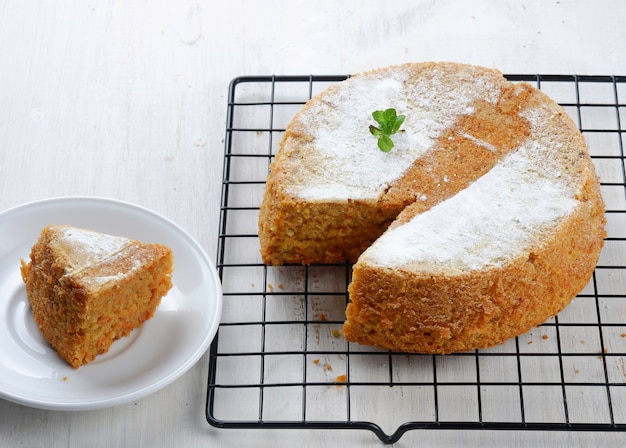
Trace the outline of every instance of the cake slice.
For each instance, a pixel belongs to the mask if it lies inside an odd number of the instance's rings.
[[[173,254],[168,247],[158,244],[145,244],[135,240],[62,225],[50,225],[43,229],[38,240],[31,249],[30,262],[21,261],[21,271],[35,322],[44,337],[62,358],[75,368],[91,361],[98,355],[107,352],[114,341],[130,334],[133,329],[152,317],[162,298],[172,288]]]

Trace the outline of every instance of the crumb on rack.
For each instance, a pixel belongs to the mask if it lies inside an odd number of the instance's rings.
[[[339,330],[337,329],[333,329],[332,332],[333,337],[338,338],[339,338],[341,334]]]
[[[328,371],[332,371],[333,369],[332,365],[327,362],[325,362],[322,366],[324,370]],[[312,362],[316,365],[320,365],[321,364],[321,360],[319,358],[315,358]]]

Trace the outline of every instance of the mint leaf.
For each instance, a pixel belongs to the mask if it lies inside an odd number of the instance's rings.
[[[395,108],[387,108],[389,109],[373,111],[372,115],[373,119],[377,122],[379,126],[370,125],[369,128],[371,134],[378,137],[378,146],[381,151],[388,152],[395,146],[390,136],[398,132],[405,119],[405,115],[397,115]]]
[[[386,152],[390,152],[394,145],[393,141],[391,139],[388,135],[381,135],[378,140],[378,146],[381,151]]]
[[[369,129],[371,134],[375,136],[379,136],[383,134],[383,132],[377,127],[373,125],[370,125]]]
[[[396,117],[395,117],[393,122],[392,123],[389,134],[394,134],[398,132],[400,127],[403,123],[405,119],[405,115],[401,115]]]
[[[373,111],[372,116],[376,122],[380,125],[385,125],[383,124],[387,121],[386,120],[385,112],[381,110],[378,110],[374,112]]]

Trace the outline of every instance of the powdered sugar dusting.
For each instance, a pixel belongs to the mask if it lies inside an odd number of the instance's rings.
[[[59,239],[62,244],[67,244],[71,246],[76,254],[74,261],[78,264],[70,267],[73,270],[95,264],[114,255],[119,252],[131,243],[131,240],[127,238],[109,235],[88,230],[71,227],[63,227]]]
[[[119,273],[115,275],[105,276],[91,277],[88,279],[89,281],[92,285],[97,286],[104,284],[111,281],[119,281],[125,278],[128,274],[126,273]]]
[[[534,242],[538,235],[572,212],[577,203],[573,189],[563,177],[555,163],[551,162],[549,151],[559,151],[554,147],[547,148],[541,130],[547,120],[539,110],[524,112],[539,137],[527,140],[519,149],[503,158],[493,169],[460,193],[408,222],[386,233],[361,256],[367,263],[394,268],[416,264],[425,269],[439,266],[449,271],[476,270],[500,266],[513,256],[520,255]]]
[[[498,153],[498,149],[493,145],[483,140],[477,138],[467,133],[462,132],[464,133],[459,133],[460,136],[467,139],[480,146],[494,153]]]
[[[431,149],[442,132],[451,127],[460,115],[473,113],[472,104],[479,99],[496,103],[500,89],[487,79],[474,78],[470,81],[453,83],[436,80],[439,73],[436,69],[431,72],[435,79],[426,76],[409,78],[408,70],[393,70],[373,75],[369,74],[350,79],[338,85],[334,92],[301,113],[298,119],[304,127],[315,129],[314,140],[304,150],[312,163],[301,169],[302,173],[294,184],[287,188],[289,193],[307,200],[375,199],[394,181],[401,177],[412,164]],[[369,133],[369,126],[375,123],[371,116],[373,111],[395,108],[398,114],[403,114],[406,118],[400,132],[392,137],[395,145],[391,152],[385,154],[377,148],[377,139]]]

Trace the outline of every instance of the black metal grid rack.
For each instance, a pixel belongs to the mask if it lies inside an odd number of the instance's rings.
[[[527,333],[492,349],[445,356],[413,355],[389,352],[347,343],[340,334],[351,269],[349,265],[323,265],[271,267],[263,265],[258,254],[257,217],[268,168],[288,121],[310,97],[347,76],[267,76],[235,78],[229,88],[217,264],[224,287],[224,313],[218,333],[210,349],[206,413],[209,424],[222,428],[311,428],[372,430],[385,444],[397,441],[409,429],[626,431],[626,196],[624,146],[626,115],[626,77],[559,75],[507,75],[508,80],[530,82],[546,92],[566,109],[585,136],[600,177],[607,208],[607,240],[591,282],[561,314]]]

